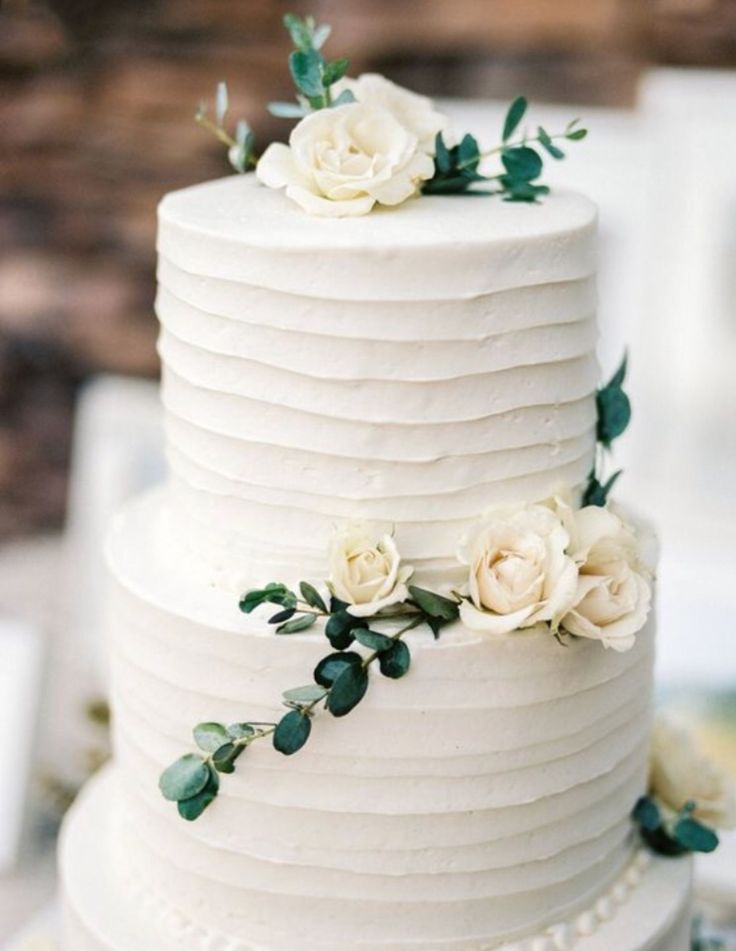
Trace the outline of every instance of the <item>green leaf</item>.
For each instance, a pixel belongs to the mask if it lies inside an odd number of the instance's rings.
[[[398,679],[404,676],[409,670],[411,661],[411,657],[409,649],[403,641],[399,640],[394,642],[391,650],[381,653],[378,658],[379,667],[382,674],[387,677],[393,679]]]
[[[212,761],[215,768],[219,773],[232,774],[235,770],[235,762],[245,750],[244,745],[237,745],[233,743],[226,743],[213,753]]]
[[[588,129],[579,129],[566,133],[566,138],[570,141],[580,141],[586,138],[588,133]]]
[[[207,786],[210,774],[207,764],[197,754],[188,754],[179,759],[165,770],[159,781],[159,788],[165,799],[172,801],[184,800],[198,795]]]
[[[681,847],[689,851],[707,853],[713,852],[719,845],[718,835],[710,828],[690,816],[679,820],[675,825],[673,832],[674,838]]]
[[[565,154],[559,147],[555,145],[548,133],[542,127],[538,127],[538,137],[541,145],[553,158],[560,160],[565,158]]]
[[[320,661],[314,671],[314,680],[323,687],[331,687],[340,674],[349,666],[362,666],[363,659],[359,653],[351,651],[341,651],[329,655]]]
[[[345,76],[349,67],[349,60],[346,58],[341,58],[333,62],[327,64],[323,71],[322,82],[324,87],[328,87],[337,82]]]
[[[633,819],[639,824],[641,828],[653,831],[659,828],[662,823],[662,817],[658,806],[649,796],[643,796],[637,802],[632,814]]]
[[[625,380],[628,367],[628,354],[625,354],[618,368],[606,386],[606,388],[621,388]]]
[[[543,161],[537,152],[529,146],[520,146],[515,148],[504,150],[501,156],[501,160],[508,174],[513,180],[524,183],[530,182],[539,177],[543,169]]]
[[[380,653],[387,650],[390,650],[394,642],[391,637],[381,633],[359,628],[355,630],[354,635],[356,640],[364,646],[372,650]]]
[[[203,723],[194,728],[193,734],[195,742],[200,749],[208,753],[212,753],[228,740],[228,734],[226,729],[222,724],[216,723]]]
[[[311,718],[293,709],[282,718],[277,726],[273,736],[273,744],[276,750],[285,755],[291,755],[303,747],[309,738],[311,731]]]
[[[242,596],[239,605],[241,612],[249,614],[262,604],[269,603],[276,604],[285,607],[295,607],[297,600],[296,595],[283,584],[279,583],[270,583],[263,589],[251,590]]]
[[[297,119],[303,118],[308,113],[304,106],[298,103],[286,102],[278,102],[270,102],[267,107],[270,114],[278,118]]]
[[[345,88],[331,103],[332,108],[353,103],[356,101],[353,91]]]
[[[188,821],[193,821],[200,817],[202,814],[216,798],[219,790],[219,779],[217,773],[214,769],[208,769],[208,781],[204,789],[195,796],[182,800],[178,802],[178,811],[181,817]]]
[[[301,615],[279,626],[276,633],[281,634],[293,634],[309,629],[317,620],[316,615],[310,614],[305,615]]]
[[[368,674],[365,667],[351,664],[342,671],[334,682],[327,698],[327,709],[336,717],[344,716],[353,710],[363,698],[368,688]]]
[[[300,582],[300,590],[303,600],[310,606],[327,614],[327,607],[323,599],[315,587],[306,581]]]
[[[302,704],[321,700],[326,695],[327,691],[326,687],[318,684],[310,684],[305,686],[289,689],[283,693],[284,699],[289,702]]]
[[[597,435],[598,440],[607,448],[626,430],[631,418],[631,405],[628,396],[622,389],[614,387],[607,387],[597,392],[597,410],[598,414]]]
[[[595,475],[591,475],[589,483],[583,496],[582,502],[583,506],[587,506],[594,505],[600,507],[604,507],[607,502],[609,494],[617,481],[622,474],[623,470],[617,470],[603,485],[596,479]]]
[[[268,623],[271,624],[279,624],[288,620],[296,614],[296,608],[291,607],[282,610],[270,617]]]
[[[413,600],[423,612],[431,617],[438,618],[448,621],[455,621],[459,616],[459,604],[450,599],[425,589],[410,585],[408,589]]]
[[[478,168],[481,158],[481,154],[477,140],[471,134],[466,134],[461,141],[457,149],[457,153],[458,163],[464,166],[464,168],[473,171]]]
[[[241,739],[252,736],[254,735],[256,731],[252,725],[247,723],[236,723],[227,727],[227,732],[230,738],[235,739]]]
[[[450,152],[445,143],[442,132],[441,131],[436,134],[435,141],[435,164],[438,171],[444,174],[448,173],[452,166]]]
[[[521,122],[527,110],[528,103],[525,97],[519,95],[511,104],[506,115],[504,124],[502,137],[504,142],[508,141],[516,130]]]
[[[297,49],[306,51],[312,48],[314,44],[314,39],[313,32],[306,21],[293,14],[286,14],[283,18],[283,22],[291,37],[293,44]]]
[[[291,53],[289,59],[289,64],[291,75],[298,90],[308,97],[324,97],[323,68],[324,60],[318,52],[312,49],[298,50]]]
[[[331,26],[324,24],[314,29],[312,39],[312,44],[315,49],[320,50],[329,37],[331,33]]]
[[[363,628],[367,627],[367,622],[360,618],[356,618],[344,610],[340,610],[329,618],[325,628],[325,633],[333,648],[338,650],[342,650],[348,647],[353,643],[354,637],[352,632],[357,628]]]

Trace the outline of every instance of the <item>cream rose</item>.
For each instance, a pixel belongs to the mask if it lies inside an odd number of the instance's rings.
[[[499,507],[489,511],[476,529],[461,545],[459,556],[461,562],[469,567],[468,598],[461,603],[460,613],[463,623],[470,629],[502,634],[548,621],[554,630],[560,618],[569,610],[576,589],[577,568],[574,562],[566,553],[569,537],[559,518],[548,506],[538,504]]]
[[[333,108],[322,109],[305,117],[292,131],[288,146],[277,142],[269,146],[258,163],[256,173],[261,182],[271,188],[286,188],[286,195],[313,215],[337,217],[367,214],[375,204],[397,205],[416,194],[422,181],[434,175],[434,160],[420,148],[416,134],[403,126],[390,111],[379,106],[355,102]]]
[[[638,542],[632,529],[614,512],[604,507],[588,506],[573,513],[569,509],[563,517],[572,534],[571,554],[580,568],[572,607],[562,619],[561,626],[573,635],[599,640],[607,647],[623,652],[633,647],[636,635],[644,625],[651,606],[651,589],[646,570],[640,559]]]
[[[448,117],[437,111],[431,99],[397,85],[380,74],[366,73],[356,78],[344,78],[333,89],[338,94],[345,90],[350,91],[359,103],[382,107],[391,113],[401,126],[416,136],[420,150],[434,156],[436,135],[441,132],[447,136],[450,130],[450,121]]]
[[[348,613],[358,617],[370,616],[387,607],[405,601],[408,597],[407,581],[414,571],[410,566],[403,566],[393,537],[387,533],[377,541],[367,525],[357,524],[337,532],[333,538],[330,553],[330,570],[329,585],[337,598],[349,604]]]
[[[677,813],[690,800],[697,805],[693,816],[710,826],[722,829],[736,828],[736,785],[728,775],[698,749],[689,731],[670,718],[661,716],[657,720],[653,729],[650,769],[650,791],[665,808]]]

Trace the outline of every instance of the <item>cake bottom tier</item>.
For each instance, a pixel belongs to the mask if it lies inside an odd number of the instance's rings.
[[[148,890],[136,887],[111,861],[108,853],[113,797],[113,770],[108,770],[90,784],[66,822],[60,855],[64,917],[64,951],[273,951],[262,945],[248,945],[219,931],[215,920],[209,932],[187,920],[186,909],[169,908]],[[455,951],[550,951],[688,951],[690,947],[691,862],[686,859],[659,859],[640,851],[618,882],[589,909],[577,915],[574,921],[564,922],[510,945],[458,946]],[[346,935],[339,951],[374,951],[356,936]]]

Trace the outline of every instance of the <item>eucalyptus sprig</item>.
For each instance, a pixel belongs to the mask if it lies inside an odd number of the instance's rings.
[[[611,449],[613,443],[628,427],[631,417],[631,406],[629,398],[623,388],[628,366],[628,358],[625,354],[620,365],[608,383],[598,389],[596,396],[597,419],[596,430],[597,445],[596,450],[596,461],[583,497],[583,505],[605,506],[610,492],[622,473],[620,469],[605,479],[603,473],[605,453]]]
[[[293,14],[288,14],[282,19],[295,47],[289,57],[289,69],[297,91],[297,102],[273,102],[267,107],[272,115],[283,118],[301,118],[313,111],[354,102],[353,93],[345,89],[335,97],[332,87],[346,75],[349,65],[348,58],[340,58],[331,62],[326,59],[320,50],[330,35],[332,29],[327,25],[318,25],[313,17],[301,18]]]
[[[645,795],[638,800],[632,815],[645,842],[657,853],[668,856],[675,856],[695,852],[710,853],[719,846],[719,838],[715,831],[694,817],[697,806],[695,802],[687,802],[675,816],[670,818],[664,815],[655,799]]]
[[[279,635],[290,635],[305,631],[320,619],[325,622],[324,633],[333,650],[319,661],[314,670],[312,683],[287,690],[282,694],[282,702],[287,711],[278,722],[244,722],[228,726],[215,722],[200,723],[192,732],[199,752],[186,754],[165,770],[158,784],[164,797],[177,804],[179,814],[188,821],[196,820],[218,796],[221,775],[233,773],[238,759],[253,742],[270,736],[277,752],[291,756],[306,744],[311,734],[313,717],[321,706],[335,717],[346,716],[362,701],[369,687],[371,667],[377,664],[380,674],[392,680],[406,675],[411,665],[411,652],[403,637],[410,631],[425,623],[437,638],[443,627],[458,620],[460,600],[410,585],[408,599],[369,617],[356,617],[350,613],[348,604],[333,595],[325,599],[311,583],[302,581],[297,593],[281,583],[270,583],[263,588],[247,592],[240,600],[240,610],[247,614],[268,603],[280,609],[268,619]],[[380,631],[373,628],[387,623],[400,624],[397,630]],[[357,644],[366,650],[362,653],[351,648]]]
[[[536,202],[540,197],[549,193],[549,187],[538,182],[544,167],[543,152],[557,161],[564,159],[566,154],[557,143],[561,141],[576,142],[587,137],[587,130],[579,126],[579,120],[572,120],[562,132],[551,134],[540,125],[535,135],[531,136],[525,132],[514,140],[515,135],[528,109],[528,100],[520,95],[510,105],[505,117],[501,137],[501,144],[482,152],[476,137],[466,134],[457,146],[448,147],[442,132],[438,133],[435,143],[435,175],[421,188],[424,194],[456,194],[466,192],[476,183],[493,183],[494,189],[475,190],[476,194],[499,195],[509,202]],[[479,172],[480,161],[495,155],[499,156],[504,171],[494,175],[486,175]]]
[[[216,88],[214,121],[210,118],[206,102],[201,101],[195,114],[195,122],[211,133],[228,148],[228,158],[234,170],[242,174],[258,163],[255,153],[255,137],[250,126],[245,119],[239,119],[236,123],[233,136],[227,131],[226,120],[229,109],[229,96],[227,84],[221,81]]]

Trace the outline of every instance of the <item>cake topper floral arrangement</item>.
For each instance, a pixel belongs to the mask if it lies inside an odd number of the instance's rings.
[[[520,131],[529,104],[523,96],[517,97],[507,111],[499,144],[484,150],[473,135],[454,136],[449,118],[437,110],[430,99],[400,87],[379,74],[364,74],[354,79],[348,77],[348,59],[328,60],[321,51],[331,32],[329,27],[288,13],[283,19],[294,45],[288,64],[296,89],[296,101],[270,103],[271,114],[296,121],[287,144],[271,143],[259,159],[256,155],[254,136],[247,122],[239,120],[232,136],[225,127],[229,106],[227,85],[218,84],[213,122],[204,103],[200,105],[196,119],[227,146],[231,165],[241,174],[253,168],[259,180],[269,188],[284,189],[287,196],[312,215],[335,217],[365,215],[377,205],[396,206],[417,195],[474,193],[500,196],[508,202],[535,202],[550,191],[541,181],[545,156],[558,161],[566,157],[560,143],[581,141],[588,133],[575,119],[560,133],[550,133],[539,125],[535,132]],[[497,160],[496,169],[480,170],[487,159]]]

